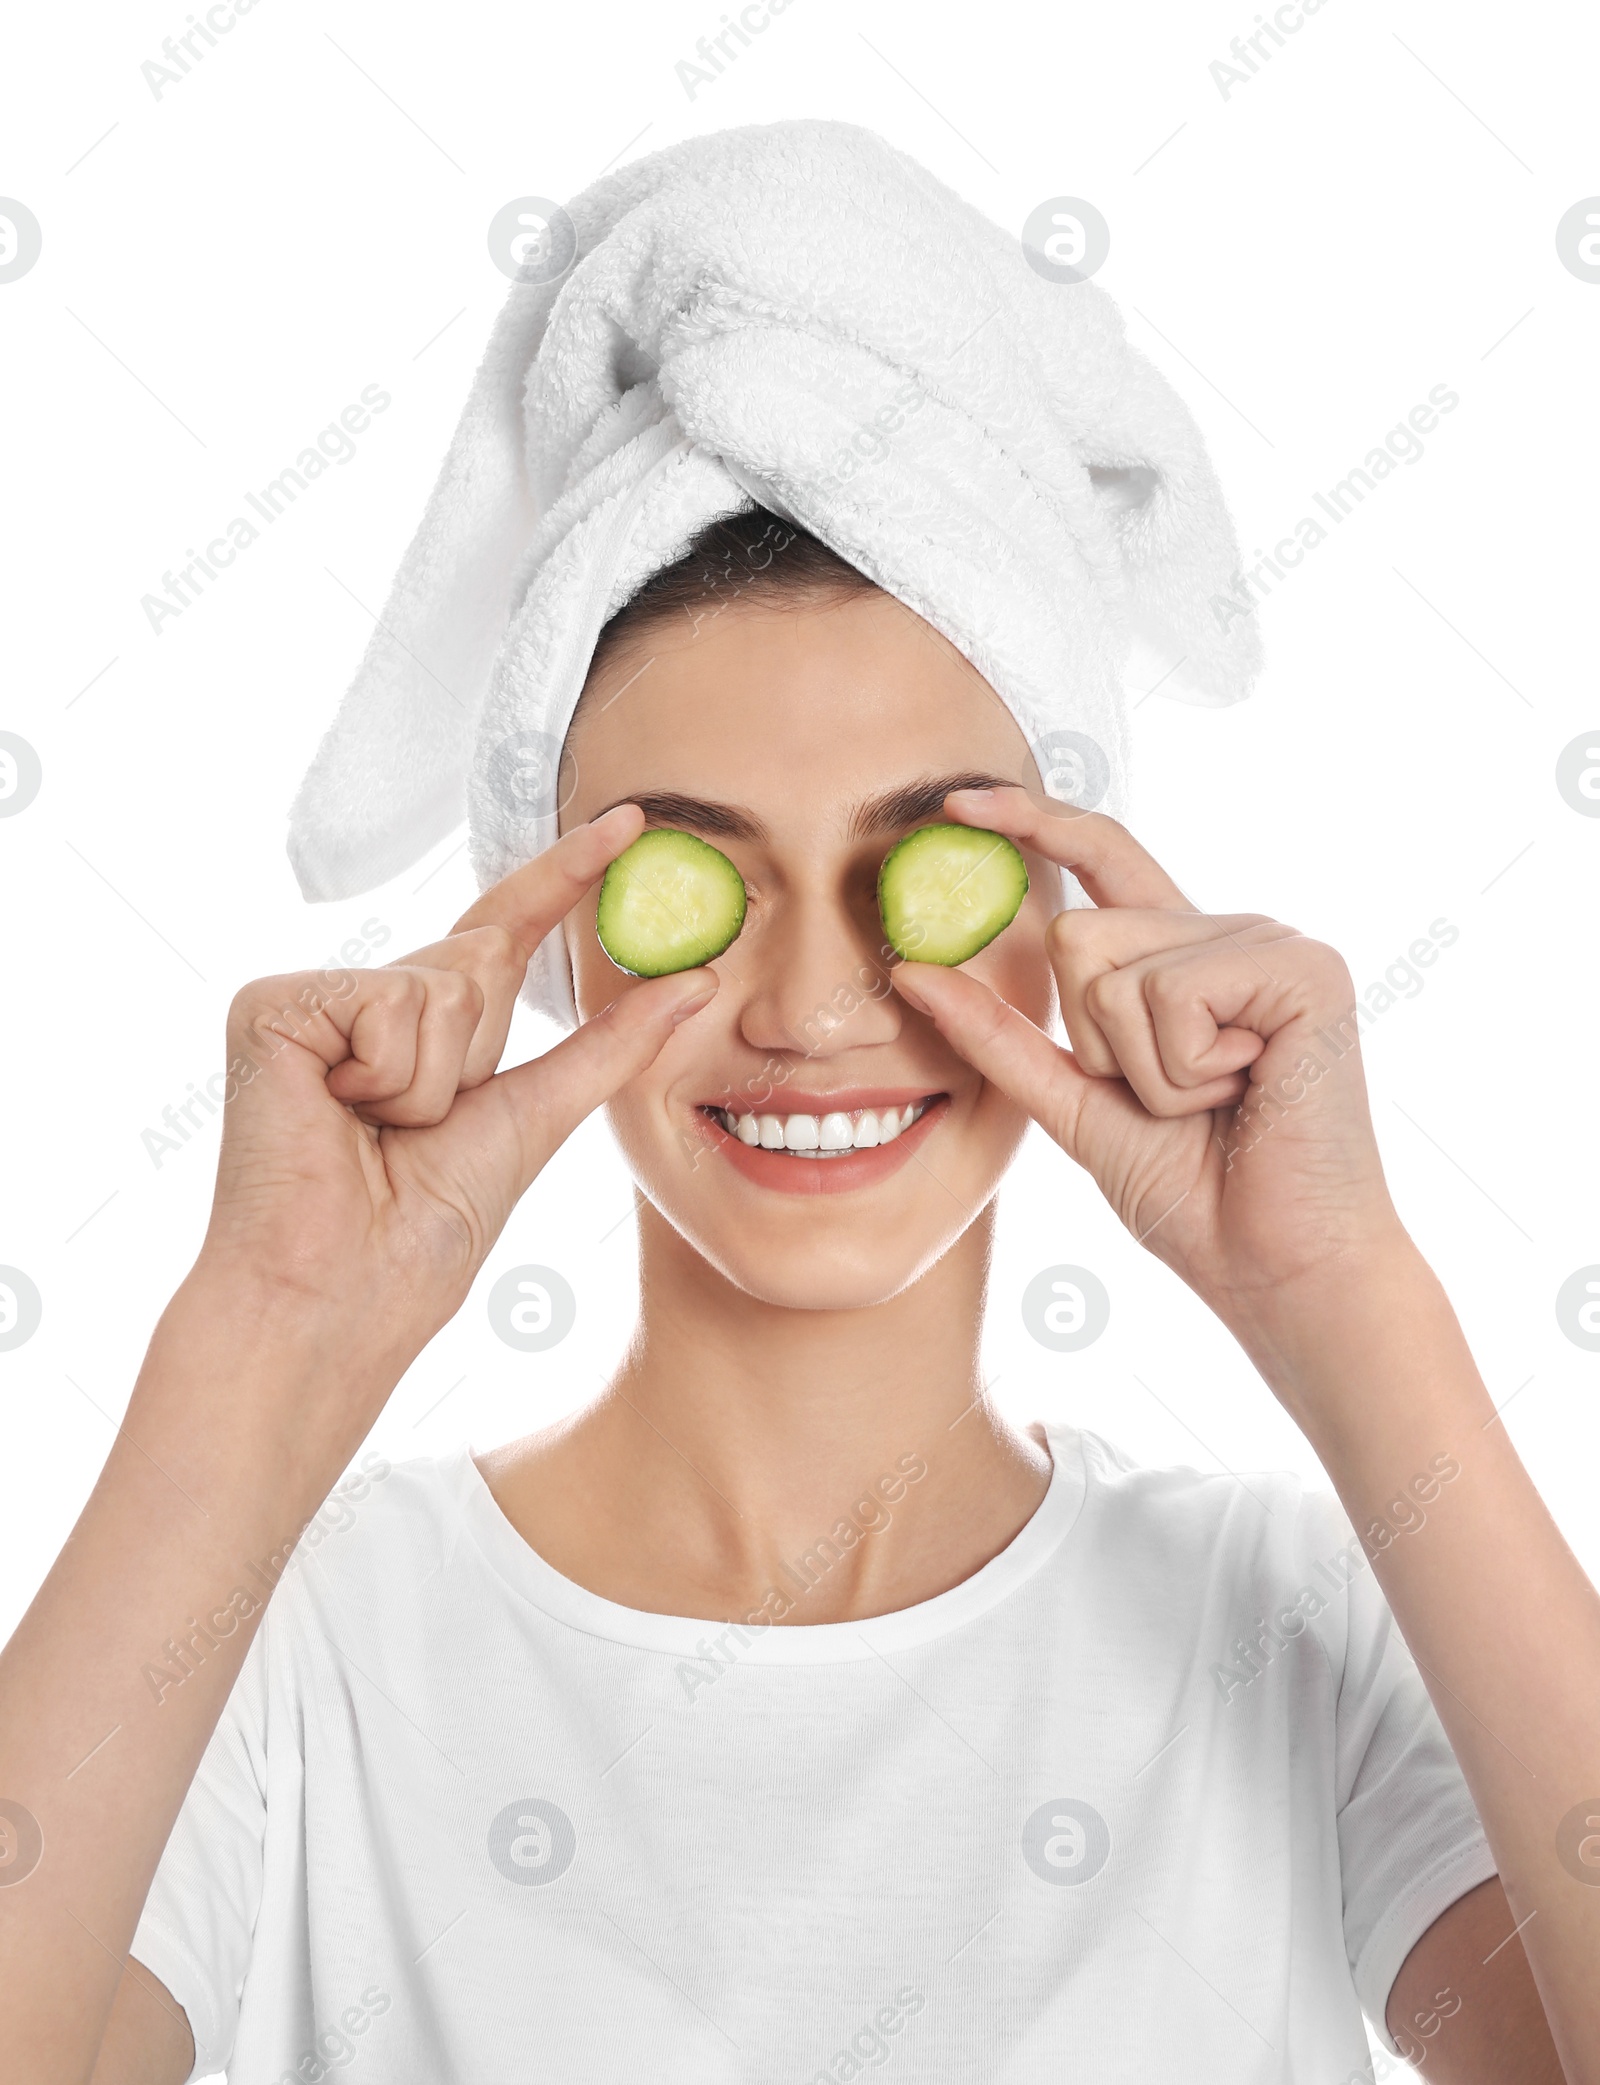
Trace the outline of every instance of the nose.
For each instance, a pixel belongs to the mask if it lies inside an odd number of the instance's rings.
[[[891,986],[882,927],[875,905],[852,916],[831,892],[795,890],[787,894],[753,937],[741,937],[729,952],[731,966],[719,961],[726,991],[731,983],[740,997],[740,1033],[753,1049],[822,1058],[896,1040],[902,1032],[906,1007]]]

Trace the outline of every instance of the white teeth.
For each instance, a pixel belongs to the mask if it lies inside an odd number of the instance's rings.
[[[716,1107],[710,1111],[723,1129],[744,1144],[815,1159],[831,1157],[847,1151],[871,1149],[893,1141],[926,1111],[926,1101],[898,1108],[865,1109],[854,1112],[831,1111],[821,1116],[799,1113],[782,1116],[767,1114],[738,1114],[731,1109]]]

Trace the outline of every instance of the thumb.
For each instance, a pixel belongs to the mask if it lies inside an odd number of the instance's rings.
[[[988,1080],[1033,1116],[1068,1153],[1075,1156],[1076,1127],[1083,1104],[1098,1083],[1080,1069],[1071,1052],[1057,1045],[1028,1018],[976,978],[956,968],[905,960],[890,972],[893,986],[907,1001],[932,1020],[943,1038]]]
[[[635,984],[544,1055],[498,1074],[488,1084],[509,1101],[521,1134],[523,1157],[521,1191],[525,1191],[556,1150],[584,1118],[652,1063],[678,1024],[710,1002],[720,984],[717,974],[706,966]]]

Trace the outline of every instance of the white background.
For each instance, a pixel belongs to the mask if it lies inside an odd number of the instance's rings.
[[[1151,698],[1138,708],[1134,825],[1203,907],[1270,911],[1341,947],[1363,988],[1443,916],[1460,938],[1372,1029],[1366,1049],[1379,1133],[1401,1212],[1451,1290],[1508,1428],[1579,1555],[1599,1575],[1597,1357],[1562,1335],[1553,1299],[1571,1272],[1598,1260],[1594,870],[1600,825],[1563,802],[1553,777],[1561,748],[1600,725],[1594,646],[1595,341],[1600,291],[1560,265],[1556,221],[1600,186],[1591,100],[1600,40],[1586,12],[1330,1],[1226,96],[1209,69],[1256,20],[1252,2],[1027,11],[800,0],[692,100],[674,68],[722,18],[717,0],[576,10],[472,3],[445,9],[264,0],[159,100],[140,73],[188,13],[173,3],[23,10],[8,30],[0,181],[44,226],[39,264],[0,292],[6,435],[2,729],[25,736],[44,763],[38,801],[0,824],[7,994],[2,1262],[25,1270],[45,1299],[38,1334],[1,1358],[0,1627],[10,1628],[64,1538],[105,1453],[154,1317],[194,1254],[207,1207],[215,1128],[155,1166],[141,1135],[220,1065],[223,1008],[248,975],[317,963],[373,916],[401,950],[441,932],[473,894],[458,836],[373,897],[309,911],[283,854],[285,810],[419,515],[506,283],[485,249],[488,220],[514,196],[569,197],[614,163],[713,127],[818,113],[872,125],[1012,229],[1048,196],[1087,196],[1112,226],[1103,284],[1204,426],[1246,550],[1276,542],[1440,383],[1461,403],[1263,608],[1269,668],[1253,701],[1220,713]],[[1019,1416],[1069,1417],[1154,1460],[1312,1469],[1309,1450],[1224,1334],[1040,1138],[1008,1182],[987,1346],[998,1397]],[[391,1458],[510,1437],[590,1396],[623,1342],[633,1309],[630,1186],[602,1124],[588,1124],[519,1209],[464,1310],[399,1387],[375,1438]],[[154,635],[139,605],[371,383],[393,396],[356,445],[189,610]],[[577,1328],[553,1353],[522,1356],[492,1335],[482,1301],[497,1274],[524,1261],[559,1267],[578,1293]],[[1018,1296],[1050,1262],[1090,1267],[1112,1294],[1110,1329],[1081,1355],[1049,1354],[1023,1330]],[[519,1015],[522,1051],[549,1039]]]

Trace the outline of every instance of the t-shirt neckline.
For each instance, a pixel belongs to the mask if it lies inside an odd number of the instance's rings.
[[[931,1641],[978,1618],[1021,1587],[1059,1547],[1076,1520],[1085,1495],[1087,1475],[1081,1435],[1069,1426],[1044,1428],[1053,1470],[1044,1498],[1009,1543],[975,1573],[951,1588],[906,1608],[857,1621],[752,1625],[739,1617],[740,1629],[725,1638],[717,1655],[743,1663],[814,1664],[870,1658]],[[552,1618],[586,1634],[679,1657],[704,1658],[728,1623],[641,1610],[616,1603],[569,1579],[541,1556],[508,1521],[464,1442],[437,1461],[471,1541],[493,1569],[520,1596]],[[796,1602],[804,1598],[797,1583],[780,1587]]]

